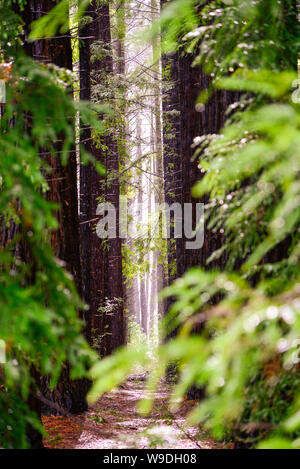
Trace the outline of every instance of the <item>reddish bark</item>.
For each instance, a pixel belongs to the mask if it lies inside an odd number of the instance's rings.
[[[117,232],[118,234],[119,200],[120,189],[119,184],[119,158],[117,144],[114,134],[102,138],[103,144],[101,148],[95,145],[91,139],[91,131],[87,129],[82,133],[81,141],[98,162],[102,163],[105,169],[105,177],[101,178],[92,165],[82,166],[80,171],[81,227],[84,299],[89,306],[88,335],[91,342],[96,343],[99,352],[105,356],[124,343],[123,290],[121,244],[121,238],[108,239],[105,248],[93,229],[96,222],[88,222],[95,219],[99,198],[103,201],[113,204],[117,213]],[[109,74],[113,73],[113,64],[112,55],[108,54],[91,62],[91,47],[95,41],[100,42],[107,48],[111,48],[110,19],[109,4],[101,4],[94,0],[87,13],[93,20],[81,32],[82,36],[91,38],[83,43],[80,53],[81,98],[98,100],[97,92],[93,92],[93,88],[104,81]],[[115,306],[113,311],[107,311],[105,305],[109,302],[113,302]]]

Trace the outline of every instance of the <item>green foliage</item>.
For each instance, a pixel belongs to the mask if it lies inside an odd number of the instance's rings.
[[[241,420],[243,422],[256,424],[258,421],[262,424],[266,423],[275,426],[277,426],[289,417],[290,407],[295,395],[299,390],[299,366],[294,367],[288,371],[281,368],[281,364],[279,360],[275,360],[266,364],[264,368],[248,385],[246,389],[246,398],[244,404],[244,408]],[[259,442],[264,434],[269,431],[268,425],[267,428],[261,432],[256,432],[255,441]],[[295,437],[299,436],[299,431],[295,433]]]
[[[147,342],[147,338],[145,334],[144,334],[140,325],[135,322],[135,320],[134,320],[129,317],[127,321],[128,335],[128,344],[133,348],[138,347],[146,343]]]
[[[0,32],[0,53],[1,61],[5,60],[9,60],[11,53],[13,53],[15,47],[21,44],[21,39],[19,35],[22,31],[22,26],[20,18],[12,11],[11,6],[12,1],[2,0],[0,2],[0,16],[2,20],[2,26]],[[24,5],[25,0],[19,2],[20,6]]]
[[[66,33],[69,29],[69,18],[70,0],[60,0],[57,4],[48,14],[43,16],[32,24],[32,28],[30,38],[32,40],[54,36],[58,31],[62,33]],[[73,22],[76,23],[81,19],[84,14],[86,9],[90,2],[90,0],[77,0],[76,11],[73,17]]]
[[[57,156],[57,141],[61,142],[61,161],[65,165],[76,138],[73,117],[80,111],[83,122],[101,131],[102,125],[98,120],[99,107],[74,101],[68,92],[72,78],[67,71],[41,65],[28,58],[17,48],[21,25],[17,16],[12,13],[8,1],[1,5],[0,20],[10,22],[6,32],[15,39],[11,44],[7,43],[8,36],[2,32],[0,36],[0,48],[3,61],[13,57],[12,74],[7,79],[7,104],[0,120],[0,146],[2,157],[0,163],[1,187],[0,192],[1,236],[11,232],[8,243],[3,239],[0,254],[1,269],[0,274],[0,334],[6,345],[6,363],[0,367],[0,446],[7,448],[27,448],[26,428],[29,423],[41,430],[41,425],[26,403],[31,394],[39,390],[33,376],[33,370],[40,375],[50,375],[51,387],[55,386],[66,363],[70,364],[72,379],[83,377],[96,358],[81,335],[82,325],[77,312],[84,307],[79,298],[71,276],[63,269],[62,262],[56,258],[50,245],[51,232],[57,228],[57,221],[53,212],[58,208],[46,199],[50,169],[43,154]],[[91,161],[90,155],[84,155],[84,161]]]
[[[96,423],[101,424],[106,423],[106,420],[100,415],[93,415],[88,417],[89,419],[90,420]]]
[[[176,0],[169,3],[166,9],[164,7],[160,20],[154,25],[152,33],[155,37],[161,30],[163,34],[162,39],[162,48],[164,52],[172,52],[180,47],[179,37],[180,37],[197,27],[198,21],[195,6],[198,3],[203,3],[193,0]]]
[[[224,234],[224,244],[219,252],[212,253],[211,260],[225,253],[228,265],[220,272],[193,269],[164,293],[176,299],[165,322],[166,333],[177,329],[177,337],[159,348],[156,367],[149,380],[148,389],[153,391],[171,363],[176,364],[180,374],[172,398],[181,399],[192,385],[205,386],[206,398],[193,410],[191,422],[202,422],[218,437],[223,437],[243,423],[271,423],[271,430],[259,448],[299,448],[300,402],[298,373],[300,333],[299,210],[299,168],[300,119],[299,94],[292,89],[295,83],[299,45],[299,28],[297,2],[290,0],[267,0],[256,2],[237,1],[225,2],[221,1],[203,2],[192,0],[178,0],[171,3],[163,14],[161,23],[166,51],[185,47],[195,56],[195,65],[201,64],[212,79],[212,87],[241,92],[239,100],[228,109],[228,120],[220,135],[199,136],[195,140],[196,151],[203,177],[194,189],[194,195],[209,198],[206,208],[207,224],[214,232]],[[151,393],[141,405],[141,411],[148,412],[152,408]],[[280,364],[271,377],[264,370],[272,362]],[[106,384],[97,385],[101,391],[109,386],[110,372],[102,379]],[[115,357],[112,370],[121,364],[123,354]],[[198,98],[203,102],[212,94],[209,90]],[[127,354],[126,369],[130,367]],[[112,357],[106,370],[112,365]]]
[[[174,391],[175,396],[181,396],[194,383],[206,387],[207,398],[196,408],[192,416],[193,421],[204,420],[207,426],[212,429],[216,436],[221,436],[227,428],[233,425],[245,406],[249,406],[250,395],[255,392],[254,381],[263,394],[263,387],[257,384],[262,366],[278,355],[283,357],[283,369],[295,372],[298,361],[299,323],[299,284],[295,284],[294,289],[288,293],[274,297],[267,297],[261,288],[251,288],[235,274],[205,273],[195,269],[184,276],[183,281],[173,285],[168,293],[176,296],[177,300],[171,310],[172,319],[178,318],[182,324],[179,336],[169,347],[174,355],[167,357],[179,359],[183,371],[179,382]],[[300,387],[296,379],[292,386],[292,391],[288,393],[285,388],[286,381],[280,382],[280,374],[269,381],[269,386],[277,386],[273,390],[273,395],[269,402],[261,403],[261,408],[256,417],[263,418],[259,422],[281,423],[279,416],[287,416],[291,411],[291,405]],[[202,324],[203,330],[200,336],[189,335],[196,324]],[[223,299],[214,307],[209,307],[209,301],[218,293]],[[193,341],[198,355],[192,353]],[[284,395],[286,405],[279,407]],[[272,410],[272,406],[276,406],[277,415]],[[245,405],[245,394],[248,400]],[[190,352],[188,347],[190,341]]]
[[[245,0],[234,0],[226,3],[222,0],[207,2],[201,2],[193,0],[189,0],[190,5],[208,3],[200,9],[198,28],[189,32],[185,38],[187,42],[189,51],[197,50],[196,64],[201,64],[205,67],[205,71],[213,76],[224,76],[229,72],[246,67],[253,70],[266,69],[273,70],[294,69],[297,61],[299,46],[299,24],[297,14],[297,3],[293,0],[264,0],[257,2],[249,2]]]
[[[89,393],[89,401],[93,403],[97,400],[99,396],[112,389],[125,380],[126,378],[137,365],[144,365],[147,361],[147,350],[145,345],[134,348],[121,348],[111,356],[105,359],[93,366],[90,372],[90,378],[94,381],[94,385]]]
[[[221,139],[219,135],[209,140],[204,140],[199,148],[198,153],[206,146],[200,165],[205,175],[192,192],[197,196],[209,192],[211,197],[207,212],[210,218],[209,226],[216,231],[223,230],[226,234],[226,246],[222,248],[228,250],[228,264],[232,269],[237,261],[242,262],[247,259],[242,271],[252,276],[259,271],[266,276],[281,272],[281,290],[288,281],[298,273],[298,229],[299,225],[298,190],[299,161],[297,149],[300,137],[300,118],[299,105],[290,102],[290,95],[277,96],[277,101],[270,103],[252,102],[245,111],[234,116],[228,126],[223,129]],[[260,264],[265,255],[289,237],[291,237],[285,257],[273,264],[270,257]],[[284,73],[276,75],[272,74],[273,84],[280,83],[277,94],[284,88],[290,91],[292,80],[295,76],[292,72]],[[225,83],[240,89],[245,83],[245,89],[251,90],[252,79],[247,80],[247,70],[239,80],[234,73],[232,82],[225,78]],[[264,82],[267,76],[264,70],[261,76],[258,71],[253,88]],[[272,84],[269,79],[269,94],[273,95]],[[222,253],[213,254],[213,259]]]
[[[300,104],[291,100],[291,86],[296,77],[297,59],[297,40],[299,29],[295,2],[269,2],[256,3],[234,2],[227,7],[218,8],[215,2],[204,8],[200,17],[204,25],[188,35],[190,51],[199,47],[195,64],[201,63],[215,79],[214,87],[242,92],[240,101],[229,108],[230,118],[220,135],[195,139],[203,177],[194,189],[194,196],[210,195],[206,210],[208,227],[226,235],[223,247],[211,256],[210,261],[226,253],[228,270],[237,269],[242,277],[251,279],[255,288],[250,288],[239,278],[198,271],[186,275],[182,284],[178,283],[170,293],[179,296],[168,317],[182,325],[183,337],[197,318],[204,326],[198,341],[202,340],[203,356],[197,364],[186,363],[179,386],[179,396],[193,383],[206,386],[207,397],[193,413],[192,420],[202,420],[218,436],[222,436],[228,427],[233,427],[243,412],[242,421],[246,420],[248,401],[244,402],[245,393],[257,397],[267,386],[250,384],[260,379],[263,364],[282,354],[285,376],[291,376],[298,362],[299,319],[298,302],[299,260],[297,247],[299,242],[299,219],[298,196],[299,176],[298,156]],[[276,424],[278,433],[294,432],[300,423],[295,418],[295,425],[281,424],[287,416],[299,411],[297,407],[299,387],[297,382],[289,391],[277,383],[269,400],[263,402],[256,418]],[[214,309],[203,303],[203,299],[208,303],[219,303]],[[261,21],[266,13],[269,21]]]

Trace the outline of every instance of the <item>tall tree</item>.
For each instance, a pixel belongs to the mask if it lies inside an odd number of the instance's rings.
[[[119,156],[116,135],[108,128],[104,137],[92,136],[89,129],[85,129],[81,136],[81,141],[89,150],[98,162],[102,163],[105,169],[105,177],[101,178],[91,165],[81,167],[80,176],[81,226],[83,272],[84,282],[84,296],[89,308],[89,338],[97,347],[102,355],[107,355],[124,342],[124,332],[122,270],[121,241],[119,237],[119,197],[120,193],[119,176]],[[88,11],[89,23],[81,31],[82,36],[89,38],[82,40],[80,51],[80,67],[81,97],[98,102],[103,102],[103,84],[108,86],[109,78],[113,73],[113,63],[111,43],[110,14],[108,1],[100,3],[95,0],[91,4]],[[97,236],[93,230],[95,217],[99,201],[113,204],[116,210],[117,220],[117,237],[113,239],[107,239],[104,244]]]
[[[139,279],[139,297],[140,323],[143,331],[146,336],[148,335],[148,306],[146,294],[146,284],[145,273],[142,273]],[[145,194],[143,186],[143,172],[140,172],[140,174],[137,174],[138,182],[138,193],[137,197],[138,209],[138,221],[142,226],[144,222],[143,218],[144,206],[144,202]],[[141,116],[138,112],[136,119],[136,138],[137,142],[136,153],[136,160],[139,161],[142,157],[142,135]],[[141,242],[143,245],[143,249],[145,249],[146,242],[142,238]]]
[[[101,336],[98,312],[99,307],[103,299],[104,291],[104,267],[106,254],[95,231],[95,219],[97,208],[99,198],[105,193],[105,183],[96,170],[93,164],[90,163],[86,165],[80,164],[80,209],[81,247],[83,290],[84,299],[89,309],[87,315],[87,336],[89,341],[95,346],[98,342],[98,338]],[[101,24],[97,2],[92,2],[89,7],[86,13],[89,16],[84,20],[88,23],[83,27],[79,29],[79,55],[80,97],[82,100],[91,101],[92,97],[92,87],[93,77],[98,63],[92,62],[92,49],[99,37]],[[101,151],[93,141],[92,136],[91,128],[81,127],[80,143],[85,150],[91,153],[97,162],[105,165],[105,160]]]
[[[180,53],[176,52],[169,55],[162,55],[162,98],[163,132],[163,153],[165,202],[170,206],[177,203],[182,206],[183,202],[183,176],[182,145],[181,141],[182,137],[182,125],[184,122],[181,118],[181,108],[182,102],[179,89],[182,77],[179,72],[180,62]],[[168,243],[168,275],[167,284],[171,284],[174,279],[181,276],[184,272],[184,242],[183,238],[174,239],[174,215],[171,211],[170,218],[170,239]],[[161,0],[161,10],[168,1],[166,0]],[[168,299],[165,306],[168,311],[170,304],[170,299]]]
[[[164,170],[163,166],[162,117],[161,83],[161,67],[160,56],[161,52],[159,35],[152,40],[153,68],[153,83],[154,97],[153,101],[155,146],[154,167],[154,173],[157,177],[155,182],[156,186],[155,195],[155,203],[161,207],[165,200],[164,187]],[[165,284],[165,260],[163,257],[163,249],[161,249],[156,252],[155,257],[157,277],[156,279],[157,285],[157,293],[159,294],[162,290]],[[154,23],[159,17],[159,1],[155,0],[151,0],[152,19]],[[158,299],[158,317],[163,317],[163,302]],[[162,233],[162,218],[160,213],[159,228],[159,232]]]
[[[52,170],[51,176],[48,181],[49,187],[48,197],[52,201],[59,204],[60,209],[57,213],[59,224],[59,228],[53,235],[52,243],[58,257],[66,263],[66,268],[74,277],[77,288],[80,294],[82,289],[80,251],[79,226],[78,208],[77,177],[77,166],[75,146],[75,141],[73,151],[70,152],[67,164],[63,165],[60,156],[62,143],[57,142],[57,153],[56,157],[51,156],[45,152],[45,157]],[[73,67],[71,39],[70,34],[60,35],[54,38],[37,40],[32,42],[28,40],[29,32],[31,23],[52,10],[56,4],[56,0],[29,0],[25,9],[21,12],[25,25],[25,51],[32,57],[40,62],[47,64],[53,64],[59,67],[72,71]],[[75,117],[70,116],[70,120]]]
[[[49,186],[47,199],[59,205],[59,210],[57,211],[58,229],[52,233],[51,241],[57,257],[64,263],[67,270],[73,276],[78,293],[82,294],[82,280],[80,248],[78,190],[77,163],[75,145],[69,155],[67,163],[63,163],[60,156],[63,142],[56,142],[56,155],[47,153],[46,149],[41,149],[47,162],[51,169],[51,174],[47,181]],[[31,23],[51,11],[57,5],[55,0],[29,0],[25,9],[20,11],[24,24],[25,42],[24,47],[27,53],[37,61],[47,64],[52,64],[72,71],[73,67],[71,40],[70,34],[59,35],[54,38],[37,40],[32,42],[28,39]],[[43,390],[49,398],[57,403],[62,407],[73,413],[81,412],[87,408],[85,397],[89,384],[85,381],[71,381],[69,375],[68,364],[66,364],[65,370],[55,391],[50,391],[46,382],[43,382]],[[75,116],[67,116],[75,122]]]
[[[196,200],[191,197],[192,186],[202,177],[197,161],[193,161],[193,150],[192,146],[194,138],[198,136],[217,133],[224,124],[226,117],[226,108],[237,99],[237,94],[226,91],[215,91],[205,106],[196,106],[195,104],[200,93],[208,88],[211,80],[198,66],[193,66],[195,55],[186,53],[182,48],[170,55],[164,55],[162,59],[163,73],[163,143],[164,183],[165,199],[168,204],[180,203],[183,209],[185,203],[191,203],[193,207],[193,228],[196,228],[196,203],[205,203],[207,199]],[[205,229],[204,244],[201,249],[187,250],[184,236],[180,239],[172,240],[174,233],[173,226],[171,226],[171,241],[168,244],[169,284],[176,278],[182,276],[185,271],[193,266],[200,265],[205,266],[209,256],[222,242],[222,236]],[[161,0],[161,9],[168,1]],[[171,301],[169,297],[166,307],[168,309]],[[221,257],[219,263],[225,262]],[[171,224],[175,219],[171,217]]]

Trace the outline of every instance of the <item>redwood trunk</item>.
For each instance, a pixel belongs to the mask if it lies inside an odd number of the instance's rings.
[[[52,169],[51,175],[48,181],[49,186],[48,199],[59,205],[57,215],[59,226],[58,230],[52,234],[51,240],[56,256],[64,262],[66,270],[73,276],[78,292],[82,294],[82,279],[80,249],[78,194],[78,184],[75,143],[69,155],[67,164],[63,166],[60,157],[61,143],[56,144],[57,155],[46,154],[45,158]],[[32,57],[40,62],[49,63],[72,70],[72,51],[70,35],[59,35],[55,38],[39,40],[34,42],[28,42],[29,25],[35,20],[49,12],[57,3],[53,0],[30,0],[27,4],[26,9],[20,13],[25,23],[25,51]],[[42,380],[43,391],[49,399],[57,403],[63,408],[73,413],[78,413],[87,409],[85,397],[89,385],[86,380],[71,381],[69,375],[69,365],[66,364],[58,385],[54,391],[49,390],[47,380]],[[67,116],[75,121],[75,116]]]
[[[88,335],[91,342],[103,356],[109,355],[115,349],[124,343],[123,289],[121,243],[121,238],[107,239],[105,249],[102,241],[98,238],[94,230],[97,207],[99,200],[113,204],[117,213],[117,234],[119,229],[119,157],[116,136],[110,134],[101,138],[103,144],[101,148],[92,143],[90,129],[85,129],[81,135],[81,142],[86,148],[105,168],[105,177],[100,177],[92,165],[81,166],[80,175],[80,196],[82,255],[83,271],[84,299],[89,306]],[[111,48],[110,17],[109,5],[93,1],[87,13],[93,20],[81,32],[82,37],[90,37],[82,45],[80,51],[80,70],[81,98],[101,102],[101,98],[97,92],[97,85],[103,84],[109,75],[113,73],[113,62],[111,53],[101,58],[95,56],[91,62],[92,51],[91,47],[95,41],[99,42],[107,48]],[[107,304],[113,304],[112,311],[107,308]]]

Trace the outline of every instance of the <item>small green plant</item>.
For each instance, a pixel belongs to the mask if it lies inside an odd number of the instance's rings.
[[[52,437],[50,437],[47,441],[49,445],[54,446],[58,443],[61,443],[63,440],[63,436],[59,434],[57,435],[56,435]]]
[[[137,345],[139,345],[147,343],[147,337],[142,330],[141,326],[133,319],[129,317],[128,320],[128,342],[130,346],[134,347]]]
[[[117,415],[121,413],[121,412],[114,409],[102,410],[104,409],[98,408],[97,407],[97,412],[101,413],[105,413],[113,415]]]
[[[90,415],[92,416],[88,416],[88,419],[96,423],[102,424],[107,422],[106,421],[101,415]]]

